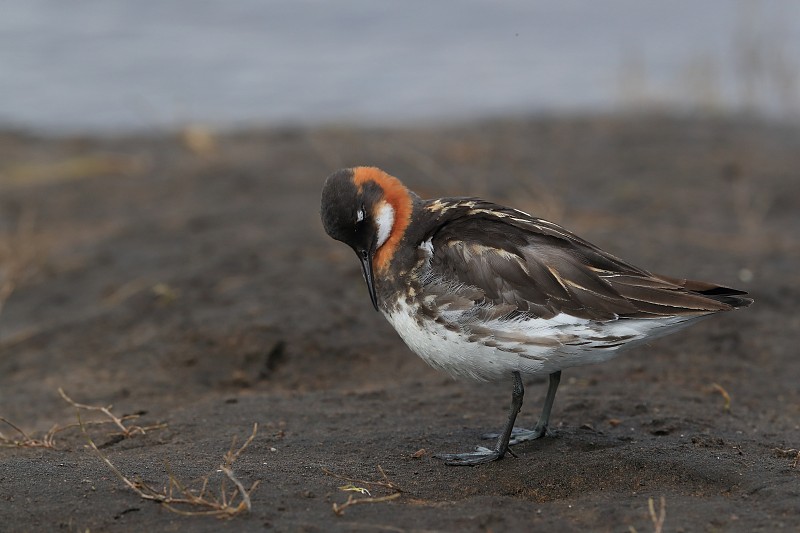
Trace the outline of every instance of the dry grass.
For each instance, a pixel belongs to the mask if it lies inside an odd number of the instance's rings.
[[[783,457],[795,457],[791,465],[792,468],[797,468],[800,464],[800,450],[791,448],[787,449],[776,448],[774,449],[778,456]]]
[[[124,438],[145,434],[150,430],[164,428],[164,424],[145,427],[125,424],[127,417],[118,417],[111,412],[112,406],[103,407],[86,405],[74,401],[60,388],[59,393],[65,401],[76,408],[77,424],[70,427],[79,427],[85,436],[90,447],[98,456],[118,477],[127,486],[144,499],[158,502],[170,511],[183,515],[208,515],[223,518],[231,517],[251,509],[250,495],[260,482],[254,482],[248,490],[234,475],[232,468],[234,463],[256,437],[258,424],[254,424],[252,433],[240,447],[236,448],[236,438],[234,437],[230,450],[224,454],[222,463],[217,470],[224,475],[216,492],[209,489],[209,483],[213,473],[209,473],[201,479],[198,487],[193,487],[179,480],[172,472],[170,466],[166,464],[168,480],[164,488],[159,490],[140,479],[133,480],[121,472],[99,448],[86,429],[89,423],[82,421],[81,412],[99,412],[108,419],[101,422],[114,424],[120,430],[115,435]],[[233,484],[229,489],[228,483]]]
[[[28,161],[9,165],[2,169],[0,184],[4,188],[27,187],[53,183],[71,182],[89,178],[135,174],[146,171],[149,167],[149,162],[142,158],[109,154],[90,154],[65,158],[55,161]]]
[[[656,512],[654,499],[652,497],[648,498],[648,513],[653,524],[653,528],[654,533],[663,533],[663,528],[666,517],[666,505],[665,496],[660,496],[660,503],[658,512]],[[632,533],[637,533],[637,530],[633,526],[629,526],[629,531]]]
[[[720,384],[716,383],[711,383],[711,391],[719,393],[723,397],[724,401],[723,410],[730,413],[732,400],[730,395]]]
[[[138,418],[139,415],[126,415],[122,417],[118,417],[111,412],[112,406],[110,405],[105,407],[97,406],[92,406],[74,402],[65,392],[60,387],[58,391],[62,398],[71,405],[80,413],[80,411],[99,412],[106,416],[107,420],[89,422],[96,424],[106,424],[111,423],[117,426],[120,431],[114,434],[124,438],[128,438],[138,434],[144,435],[148,431],[156,429],[163,429],[167,424],[159,424],[145,427],[134,425],[127,426],[123,423],[128,420]],[[79,423],[64,427],[64,429],[75,427],[85,428],[86,424],[79,419]]]
[[[0,417],[0,422],[11,428],[17,436],[15,437],[6,436],[3,432],[0,432],[0,447],[15,447],[38,448],[42,448],[55,449],[55,434],[61,429],[57,426],[55,426],[40,438],[33,437],[14,423],[3,417]]]
[[[653,498],[648,498],[648,506],[649,514],[654,526],[654,533],[662,533],[666,515],[666,506],[665,497],[661,495],[658,516],[656,512]]]
[[[165,428],[167,424],[159,424],[147,426],[125,425],[130,421],[139,418],[139,414],[116,416],[111,412],[112,406],[101,407],[78,403],[71,399],[60,387],[58,393],[66,402],[74,407],[79,411],[98,412],[105,416],[98,420],[83,421],[79,423],[68,424],[63,426],[55,425],[41,437],[33,436],[14,423],[5,418],[0,416],[0,422],[11,428],[15,436],[8,436],[0,432],[0,447],[19,447],[56,449],[55,435],[72,429],[111,424],[117,427],[120,431],[110,434],[120,440],[139,434],[145,434],[149,431]]]
[[[159,503],[172,512],[186,516],[214,516],[220,518],[229,518],[251,510],[251,495],[260,482],[256,480],[247,490],[233,473],[233,464],[257,436],[257,424],[254,424],[252,433],[240,447],[236,448],[236,438],[234,437],[231,447],[224,455],[218,471],[224,475],[218,488],[214,491],[209,488],[212,472],[202,477],[194,487],[179,480],[171,470],[170,465],[166,464],[168,480],[165,486],[159,490],[140,479],[132,480],[113,464],[107,456],[103,454],[81,424],[89,445],[97,455],[117,476],[121,481],[141,498]],[[232,486],[228,487],[228,481]]]
[[[77,422],[63,426],[55,426],[42,437],[34,437],[6,418],[0,416],[0,422],[11,428],[15,436],[7,436],[0,432],[0,446],[56,449],[55,434],[79,427],[93,451],[117,476],[127,486],[143,499],[158,502],[170,511],[183,515],[201,515],[229,518],[252,509],[250,496],[260,482],[254,482],[248,490],[233,473],[233,464],[256,438],[258,426],[254,424],[251,435],[237,448],[235,436],[230,448],[223,456],[222,462],[216,470],[204,476],[194,485],[187,484],[177,478],[166,463],[167,482],[162,489],[157,489],[140,479],[131,479],[110,461],[89,433],[88,427],[112,424],[118,430],[110,434],[118,441],[164,428],[166,424],[143,426],[130,424],[139,414],[118,416],[112,412],[112,406],[94,406],[76,402],[59,387],[58,392],[65,401],[76,409]],[[221,473],[222,477],[218,488],[211,490],[210,483],[215,473]],[[94,420],[84,420],[81,413],[99,413],[103,418]]]
[[[662,76],[652,76],[654,66],[641,47],[629,47],[620,63],[618,90],[620,103],[623,108],[636,111],[664,111],[676,106],[694,111],[713,115],[723,111],[797,119],[800,114],[800,57],[791,42],[792,27],[787,22],[789,13],[782,9],[770,9],[757,0],[743,0],[737,3],[735,26],[728,37],[729,47],[716,52],[700,48],[677,64],[677,68],[656,67]]]
[[[376,481],[370,481],[357,479],[337,474],[323,467],[323,472],[327,475],[350,482],[346,485],[338,487],[340,490],[348,492],[357,492],[361,494],[365,494],[369,497],[363,498],[356,498],[351,494],[348,495],[348,499],[342,504],[333,503],[332,508],[334,513],[338,516],[343,516],[345,508],[359,504],[380,503],[394,500],[400,497],[403,491],[399,487],[389,480],[387,475],[379,464],[377,468],[382,477],[382,480]],[[373,497],[368,489],[358,485],[366,485],[383,489],[391,492],[385,496]]]

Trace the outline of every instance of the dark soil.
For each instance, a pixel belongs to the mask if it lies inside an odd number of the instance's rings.
[[[88,446],[78,428],[56,434],[56,449],[9,447],[0,448],[0,531],[332,531],[589,531],[654,531],[647,500],[665,501],[664,531],[800,531],[800,357],[798,353],[800,289],[800,128],[745,120],[599,117],[485,122],[445,127],[400,130],[335,128],[238,132],[203,140],[202,133],[114,138],[44,138],[18,133],[0,134],[0,273],[13,274],[15,288],[0,315],[0,415],[38,438],[52,426],[75,423],[75,410],[56,393],[60,386],[79,403],[114,406],[116,414],[144,413],[136,425],[167,424],[166,428],[119,440],[109,425],[89,428],[93,439],[122,473],[160,487],[167,481],[166,462],[176,478],[189,482],[216,470],[235,435],[242,441],[259,422],[259,435],[232,467],[244,486],[259,480],[250,511],[225,522],[206,516],[181,516],[135,495]],[[751,308],[714,318],[601,365],[565,371],[555,405],[551,437],[516,447],[517,456],[479,467],[447,467],[431,454],[467,450],[506,419],[509,387],[456,382],[436,372],[411,353],[371,305],[353,252],[324,235],[318,216],[321,181],[335,169],[358,164],[380,165],[424,196],[478,195],[553,219],[615,254],[656,272],[713,281],[749,290],[757,302]],[[331,506],[362,495],[338,489],[348,483],[325,472],[366,481],[380,481],[379,465],[403,494],[394,501],[350,506],[338,517]],[[531,380],[520,420],[533,425],[545,393],[545,380]],[[375,498],[392,493],[378,486],[369,486]],[[19,437],[8,425],[0,424],[5,438]],[[731,395],[729,411],[721,390]]]

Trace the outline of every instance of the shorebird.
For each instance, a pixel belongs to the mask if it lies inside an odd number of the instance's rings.
[[[410,349],[435,368],[457,377],[483,381],[513,381],[512,400],[507,422],[500,433],[488,436],[497,439],[493,448],[477,447],[473,452],[436,455],[452,465],[475,465],[503,458],[511,445],[545,436],[562,369],[606,361],[618,355],[622,349],[675,331],[707,316],[751,305],[745,292],[714,284],[653,274],[613,256],[558,225],[511,208],[475,198],[444,198],[423,200],[394,177],[373,166],[339,170],[328,177],[322,191],[321,217],[325,230],[333,238],[350,246],[357,253],[373,307],[385,316]],[[532,431],[513,427],[525,394],[521,375],[549,375],[549,385],[541,415]]]

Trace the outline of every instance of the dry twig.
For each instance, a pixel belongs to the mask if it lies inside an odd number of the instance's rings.
[[[322,469],[325,474],[350,482],[350,485],[346,485],[340,488],[340,490],[355,491],[369,494],[369,490],[356,486],[356,484],[375,486],[393,492],[385,496],[361,498],[355,498],[350,494],[346,502],[341,504],[334,503],[332,507],[334,512],[337,516],[341,516],[346,508],[356,504],[377,503],[385,502],[394,500],[400,497],[403,490],[389,480],[387,475],[379,464],[377,468],[383,479],[379,481],[370,481],[357,479],[337,474],[325,468]]]
[[[132,480],[119,470],[100,450],[85,430],[78,413],[79,422],[89,444],[96,454],[117,476],[120,480],[141,498],[162,504],[165,508],[175,513],[188,516],[215,516],[219,518],[229,518],[246,511],[250,511],[252,506],[250,496],[260,482],[256,480],[247,490],[235,476],[232,469],[233,464],[256,437],[258,425],[254,424],[252,433],[237,450],[236,446],[235,436],[230,449],[223,457],[223,462],[218,468],[225,476],[221,481],[218,496],[209,489],[210,473],[201,478],[200,488],[192,488],[178,479],[171,470],[170,465],[166,464],[168,479],[167,485],[159,491],[140,479]],[[231,489],[227,489],[226,478],[235,486]],[[200,510],[187,510],[182,507],[200,508]]]
[[[64,400],[78,410],[102,412],[108,419],[86,421],[70,424],[63,426],[55,425],[44,435],[40,439],[32,436],[17,425],[4,417],[0,417],[0,421],[13,429],[18,436],[17,438],[9,437],[0,432],[0,446],[9,447],[38,447],[50,449],[56,449],[55,435],[71,429],[93,425],[115,424],[121,431],[113,434],[121,438],[128,438],[138,434],[144,434],[148,431],[165,428],[167,424],[157,424],[148,426],[124,425],[127,421],[139,418],[137,414],[118,417],[111,412],[112,406],[102,407],[92,406],[75,402],[59,387],[58,392]]]
[[[774,448],[778,455],[782,457],[790,457],[794,456],[794,460],[791,465],[792,468],[796,468],[800,463],[800,450],[791,448],[789,449]]]
[[[654,526],[654,533],[662,533],[666,515],[666,506],[665,497],[661,495],[660,499],[659,512],[656,516],[654,501],[652,497],[648,498],[648,507],[650,516]]]
[[[1,422],[11,427],[20,437],[16,439],[6,436],[0,431],[0,446],[9,447],[38,447],[51,449],[55,448],[54,434],[59,430],[56,425],[40,439],[34,438],[15,424],[3,417],[0,417]]]
[[[725,412],[729,412],[731,407],[731,397],[727,391],[723,387],[717,383],[712,383],[712,389],[717,392],[721,394],[725,402],[723,409]]]
[[[383,479],[382,481],[370,481],[357,479],[337,474],[324,467],[322,469],[325,474],[348,482],[382,487],[392,491],[401,493],[404,491],[389,480],[387,475],[379,464],[377,468]]]
[[[348,497],[347,501],[340,505],[334,502],[332,507],[334,512],[337,516],[342,516],[346,508],[357,504],[376,503],[380,503],[394,500],[400,497],[401,493],[397,492],[395,493],[380,497],[354,498],[351,493]]]
[[[133,425],[128,427],[124,425],[124,421],[130,419],[138,418],[138,415],[127,415],[122,417],[118,417],[111,412],[112,404],[106,407],[92,406],[78,403],[73,400],[65,393],[63,389],[59,387],[58,392],[64,400],[78,410],[94,411],[104,413],[110,420],[103,423],[114,423],[120,430],[120,435],[127,438],[137,434],[146,434],[147,429],[160,429],[166,426],[162,424],[154,426],[144,427]],[[79,422],[79,426],[83,429],[83,424]]]
[[[654,527],[654,533],[663,533],[663,528],[666,516],[666,506],[665,497],[661,495],[658,515],[656,512],[653,497],[648,498],[648,509],[650,517]],[[633,526],[629,526],[629,531],[632,533],[637,533],[637,530]]]

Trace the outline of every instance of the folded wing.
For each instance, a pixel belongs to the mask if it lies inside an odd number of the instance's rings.
[[[454,305],[465,306],[470,300],[473,305],[488,306],[509,316],[520,313],[541,318],[550,318],[562,313],[579,318],[600,321],[628,318],[699,317],[707,314],[749,305],[753,301],[743,296],[744,292],[708,283],[677,279],[653,274],[622,261],[555,224],[492,203],[475,201],[464,215],[447,221],[431,237],[431,273],[450,288],[439,297],[449,297]]]

